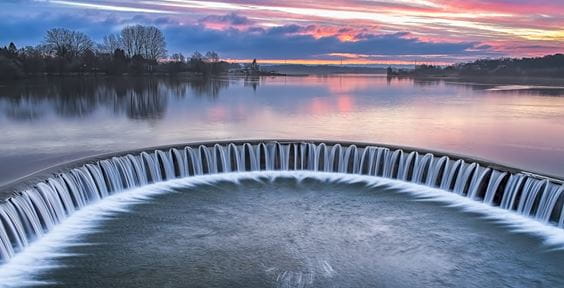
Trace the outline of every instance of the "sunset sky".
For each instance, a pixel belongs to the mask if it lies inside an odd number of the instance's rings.
[[[308,63],[384,63],[411,63],[415,62],[448,63],[472,60],[476,58],[514,56],[535,56],[564,52],[564,1],[548,0],[473,0],[457,1],[435,0],[328,0],[322,1],[300,0],[202,1],[174,0],[0,0],[0,44],[5,45],[11,41],[20,46],[39,44],[47,28],[60,27],[80,30],[99,42],[106,34],[119,31],[122,27],[133,24],[156,25],[165,32],[169,53],[180,52],[189,55],[196,50],[201,51],[216,50],[224,59],[249,59],[256,58],[269,62]]]

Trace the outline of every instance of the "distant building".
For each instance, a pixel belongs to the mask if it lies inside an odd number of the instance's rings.
[[[253,59],[252,63],[250,64],[246,64],[243,69],[243,72],[247,75],[256,75],[260,74],[260,67],[258,64],[256,59]]]

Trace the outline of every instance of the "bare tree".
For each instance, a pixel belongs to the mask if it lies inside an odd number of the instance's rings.
[[[212,63],[216,63],[220,61],[219,56],[216,52],[212,51],[208,51],[210,52],[207,52],[205,58],[206,56],[207,61],[211,62]]]
[[[181,63],[185,62],[185,56],[181,53],[176,53],[172,55],[171,58],[174,62],[178,62]]]
[[[136,25],[134,26],[128,26],[123,28],[119,36],[121,45],[128,57],[132,57],[136,55],[139,55],[148,60],[157,60],[166,57],[166,42],[163,34],[157,27],[149,26]]]
[[[144,35],[145,45],[145,58],[152,60],[156,60],[166,57],[166,44],[164,36],[162,32],[157,28],[153,26],[148,26],[150,27],[145,27]]]
[[[124,51],[128,57],[135,55],[134,47],[134,41],[133,28],[131,27],[126,27],[121,30],[119,37],[121,46]]]
[[[93,50],[94,42],[84,33],[63,28],[55,28],[48,30],[43,43],[50,53],[53,53],[58,56],[72,58],[81,55],[87,51]]]
[[[196,51],[192,54],[191,59],[191,61],[202,61],[203,57],[203,56],[200,52]]]
[[[142,40],[141,37],[142,33],[140,31],[144,28],[140,24],[135,26],[128,26],[122,29],[120,35],[121,42],[122,46],[125,51],[127,56],[132,57],[135,55],[141,55]]]
[[[119,34],[112,34],[105,36],[103,39],[103,43],[100,48],[104,52],[109,53],[113,53],[118,49],[122,49],[123,47],[122,48],[121,38]]]

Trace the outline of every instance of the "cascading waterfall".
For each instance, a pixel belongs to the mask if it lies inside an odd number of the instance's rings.
[[[56,225],[84,206],[121,191],[161,181],[198,175],[233,172],[277,170],[281,171],[300,170],[357,174],[397,179],[449,191],[489,205],[516,212],[547,224],[564,228],[564,186],[560,181],[519,172],[512,172],[446,156],[372,146],[358,147],[354,145],[348,145],[300,142],[259,142],[255,143],[238,143],[192,146],[121,156],[88,164],[54,176],[26,190],[15,194],[0,205],[0,262],[7,261],[35,240],[48,232]]]

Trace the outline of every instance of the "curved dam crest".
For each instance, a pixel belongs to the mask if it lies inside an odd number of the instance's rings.
[[[26,181],[27,188],[17,192],[0,205],[0,261],[6,265],[33,246],[37,239],[46,238],[73,214],[81,213],[100,200],[117,195],[121,192],[148,185],[181,178],[238,172],[257,173],[293,173],[302,172],[303,177],[337,173],[350,181],[364,181],[373,185],[395,185],[416,196],[463,206],[466,210],[476,211],[509,225],[516,229],[544,235],[549,244],[564,242],[561,236],[564,228],[564,185],[560,180],[536,175],[497,165],[423,151],[419,152],[390,147],[348,143],[293,141],[285,142],[267,141],[242,142],[201,143],[177,147],[168,147],[147,152],[141,150],[122,156],[115,155],[108,159],[95,159],[54,175],[32,186]],[[380,181],[367,181],[370,177]]]

